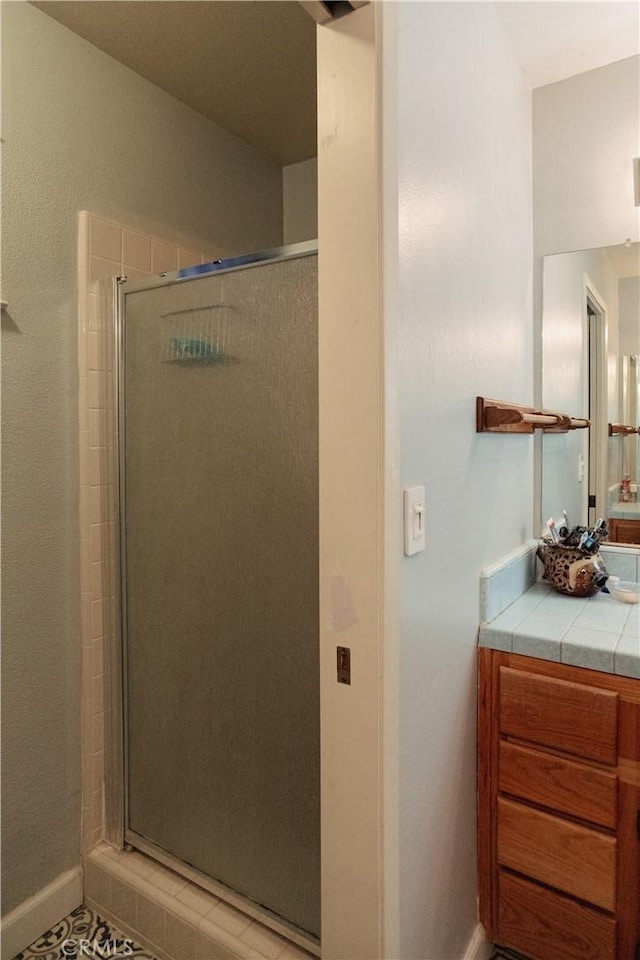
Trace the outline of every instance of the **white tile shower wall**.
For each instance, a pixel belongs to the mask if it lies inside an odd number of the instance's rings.
[[[78,234],[78,320],[80,495],[82,649],[82,717],[83,851],[91,850],[103,837],[104,754],[104,644],[112,619],[110,607],[115,594],[111,540],[113,533],[113,521],[109,514],[110,487],[113,483],[110,450],[112,444],[113,410],[111,394],[113,365],[109,342],[101,325],[98,283],[106,278],[122,275],[134,280],[212,260],[216,253],[198,251],[196,242],[190,249],[183,242],[151,235],[82,210],[79,215]]]

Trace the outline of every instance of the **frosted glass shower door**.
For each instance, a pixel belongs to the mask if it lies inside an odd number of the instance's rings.
[[[123,546],[126,566],[124,608],[127,839],[141,838],[314,935],[319,936],[319,751],[317,401],[317,257],[313,255],[240,269],[125,294],[125,320],[123,326]]]

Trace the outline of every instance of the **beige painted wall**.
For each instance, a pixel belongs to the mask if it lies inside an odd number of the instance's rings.
[[[317,238],[318,232],[317,162],[317,157],[283,167],[283,243],[292,244]]]
[[[4,541],[2,738],[3,758],[3,913],[11,910],[80,860],[80,597],[79,590],[76,234],[78,210],[85,208],[162,236],[167,232],[223,256],[279,245],[282,241],[282,179],[280,167],[156,88],[23,1],[2,5],[3,171],[3,297],[10,305],[3,319],[3,532]]]
[[[384,631],[384,397],[382,385],[383,337],[381,301],[379,142],[380,124],[378,93],[379,5],[370,4],[318,30],[318,105],[319,264],[320,620],[322,923],[322,954],[332,960],[360,960],[398,956],[394,949],[387,949],[384,917],[385,883],[383,785],[383,686],[382,670]],[[336,683],[336,646],[351,649],[351,685]]]

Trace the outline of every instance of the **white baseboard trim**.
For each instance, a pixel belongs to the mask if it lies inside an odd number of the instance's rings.
[[[36,894],[25,901],[4,917],[1,922],[1,939],[0,956],[1,960],[10,960],[77,907],[81,905],[83,900],[83,880],[82,867],[78,866],[63,873]]]
[[[484,930],[481,924],[477,924],[472,936],[468,943],[462,960],[489,960],[493,951],[493,944],[486,941]]]

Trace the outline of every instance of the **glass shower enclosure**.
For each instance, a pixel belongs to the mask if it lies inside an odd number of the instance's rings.
[[[316,245],[302,244],[251,257],[223,261],[120,287],[118,358],[119,490],[125,771],[125,840],[180,871],[184,867],[317,939],[320,933],[318,575],[317,274]]]

